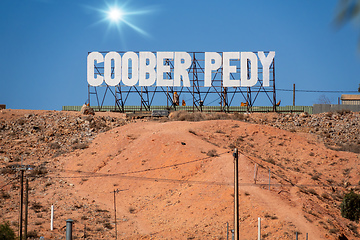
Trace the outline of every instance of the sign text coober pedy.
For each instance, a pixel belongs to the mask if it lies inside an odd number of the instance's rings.
[[[87,80],[90,86],[98,86],[104,82],[110,86],[115,86],[120,84],[120,82],[127,86],[153,86],[190,87],[190,83],[188,71],[192,63],[192,59],[190,54],[186,52],[156,52],[156,53],[145,51],[137,53],[129,51],[122,54],[115,52],[109,52],[104,55],[99,52],[90,52],[87,58]],[[259,61],[262,66],[262,85],[266,87],[270,86],[269,79],[269,70],[275,56],[275,52],[271,51],[266,55],[263,50],[256,53],[252,52],[222,52],[222,54],[215,52],[205,52],[204,67],[204,87],[212,87],[212,73],[222,67],[222,81],[224,87],[252,87],[258,82],[258,67]],[[173,79],[166,79],[165,75],[171,71],[170,66],[165,62],[170,59],[174,62]],[[103,75],[95,73],[95,65],[103,64]],[[235,73],[239,73],[240,79],[231,79],[230,75]],[[237,65],[241,66],[238,69]]]

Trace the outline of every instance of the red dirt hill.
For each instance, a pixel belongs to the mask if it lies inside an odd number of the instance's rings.
[[[295,233],[299,232],[301,240],[308,233],[310,239],[338,239],[341,234],[350,239],[356,239],[359,235],[357,231],[358,224],[341,217],[339,208],[343,195],[351,189],[359,192],[359,153],[333,150],[325,146],[327,142],[321,134],[309,133],[309,129],[296,126],[289,131],[266,125],[286,116],[273,114],[253,115],[236,120],[212,120],[196,122],[172,121],[124,120],[122,115],[82,116],[77,113],[49,112],[30,112],[11,115],[14,110],[2,110],[1,151],[3,172],[0,178],[3,196],[0,210],[4,220],[10,221],[15,228],[18,216],[18,173],[12,170],[19,161],[16,157],[28,152],[23,163],[34,165],[34,170],[26,171],[30,181],[29,229],[32,234],[51,239],[64,239],[65,219],[74,219],[74,240],[86,235],[88,239],[115,239],[114,208],[114,190],[118,190],[116,194],[116,215],[118,239],[226,239],[226,222],[233,228],[233,159],[232,152],[235,147],[239,148],[240,204],[240,239],[256,239],[258,216],[262,219],[262,239],[295,239]],[[55,231],[50,231],[50,207],[53,203],[55,210]],[[26,132],[30,125],[34,131],[22,135],[9,126],[18,126],[20,120],[22,132]],[[259,166],[256,185],[254,181],[254,165]],[[271,190],[268,186],[269,168],[271,172]],[[353,118],[359,118],[358,114],[351,113]],[[32,121],[37,123],[36,129],[31,125]],[[39,122],[39,117],[44,119],[45,123]],[[287,128],[285,122],[280,128]],[[261,120],[262,125],[254,124]],[[51,130],[54,134],[45,134]]]

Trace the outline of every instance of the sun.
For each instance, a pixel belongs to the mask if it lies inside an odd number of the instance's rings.
[[[113,5],[106,4],[103,8],[98,8],[87,6],[86,7],[95,11],[99,12],[102,18],[97,22],[93,24],[95,25],[105,23],[107,22],[108,24],[107,32],[113,32],[118,31],[123,37],[123,33],[127,27],[147,37],[151,36],[144,30],[132,22],[137,18],[144,18],[146,14],[154,12],[155,10],[150,8],[146,9],[137,9],[136,11],[132,10],[128,4],[124,4],[120,5],[116,4],[118,0],[114,0],[115,4]]]
[[[120,21],[122,19],[123,15],[123,11],[121,9],[117,8],[113,8],[111,9],[110,9],[108,13],[107,12],[108,16],[108,17],[111,21],[116,22]]]

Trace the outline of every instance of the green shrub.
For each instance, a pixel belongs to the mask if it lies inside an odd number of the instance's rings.
[[[5,222],[5,223],[0,225],[0,239],[13,240],[17,239],[16,238],[14,231],[10,228],[9,222]]]
[[[344,197],[342,202],[340,206],[341,208],[341,214],[343,217],[353,221],[358,221],[360,216],[360,195],[355,193],[352,190],[349,194],[348,192]]]

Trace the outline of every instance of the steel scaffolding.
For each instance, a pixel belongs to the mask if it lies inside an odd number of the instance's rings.
[[[186,102],[187,106],[190,100],[192,104],[192,111],[203,111],[203,106],[220,106],[220,111],[226,112],[230,111],[230,106],[245,106],[250,113],[261,93],[264,94],[267,104],[273,107],[273,111],[276,111],[277,102],[276,101],[275,76],[275,57],[269,67],[269,80],[270,86],[263,86],[263,71],[262,64],[258,62],[258,80],[255,86],[249,87],[223,87],[223,70],[222,66],[217,70],[212,72],[212,83],[211,87],[204,87],[205,52],[187,52],[192,56],[192,61],[188,71],[190,83],[190,87],[179,87],[141,86],[127,86],[121,83],[116,86],[109,86],[104,82],[99,86],[96,87],[88,85],[88,103],[90,104],[94,101],[90,98],[95,98],[95,104],[91,105],[101,110],[108,95],[114,99],[114,111],[124,112],[126,104],[130,101],[134,106],[134,101],[140,104],[140,111],[150,111],[156,97],[161,96],[162,100],[160,105],[166,105],[167,110],[176,110],[177,106],[174,102],[174,93],[177,92],[178,96],[183,98],[189,96]],[[174,75],[174,59],[166,59],[165,64],[170,66],[170,71],[166,75],[166,79],[173,79]],[[104,76],[104,66],[94,65],[95,75]],[[235,75],[241,71],[239,63],[236,67],[237,73],[230,74],[231,80],[240,79],[240,74]],[[248,60],[248,76],[250,76],[250,63]],[[131,77],[131,66],[129,66],[129,74]],[[118,51],[121,55],[125,53],[124,51]],[[109,52],[99,52],[104,55]],[[112,65],[112,75],[115,69]],[[138,100],[133,100],[135,96]],[[219,52],[220,56],[223,53]],[[102,89],[100,93],[99,88]]]

